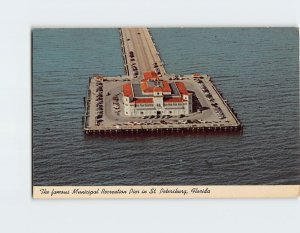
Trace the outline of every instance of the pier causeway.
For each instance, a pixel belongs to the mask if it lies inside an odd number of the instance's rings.
[[[113,77],[109,77],[101,75],[95,75],[89,78],[87,94],[84,98],[85,114],[83,117],[83,129],[86,134],[99,134],[103,135],[120,134],[129,134],[144,133],[148,134],[159,133],[170,133],[187,132],[204,133],[211,132],[215,133],[226,132],[236,132],[240,133],[244,130],[241,122],[233,109],[217,88],[213,80],[209,75],[200,73],[178,75],[167,72],[163,62],[152,38],[149,29],[145,28],[121,28],[119,30],[122,58],[123,56],[125,74]],[[134,84],[140,83],[144,77],[144,73],[151,71],[159,75],[159,79],[171,82],[183,83],[193,100],[193,110],[189,115],[167,116],[160,115],[148,117],[126,116],[122,99],[123,93],[123,85],[127,83]]]

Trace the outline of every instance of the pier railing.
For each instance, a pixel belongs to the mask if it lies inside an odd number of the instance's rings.
[[[91,91],[89,87],[88,88],[88,89],[85,101],[85,108],[84,123],[83,122],[84,126],[84,129],[87,130],[88,130],[89,124],[88,125],[89,120],[88,122],[89,119],[88,119],[90,115],[90,105],[89,103],[91,99]],[[89,78],[89,85],[90,87],[91,78]]]
[[[125,46],[123,38],[123,34],[121,29],[119,29],[120,39],[121,41],[122,55],[124,62],[124,66],[126,74],[129,75],[129,69],[127,61],[127,58],[125,50]]]

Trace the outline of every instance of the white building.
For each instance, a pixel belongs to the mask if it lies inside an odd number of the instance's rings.
[[[164,80],[160,80],[155,72],[150,71],[144,73],[144,79],[138,84],[128,83],[124,84],[122,89],[124,108],[124,114],[127,116],[139,117],[143,116],[160,115],[170,115],[174,116],[183,114],[186,115],[190,114],[192,111],[192,94],[188,92],[183,82],[169,82]]]

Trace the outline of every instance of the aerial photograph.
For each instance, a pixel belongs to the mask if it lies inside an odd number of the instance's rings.
[[[300,183],[299,128],[299,29],[294,27],[230,28],[127,28],[32,28],[32,186],[123,186],[178,185],[291,185]]]

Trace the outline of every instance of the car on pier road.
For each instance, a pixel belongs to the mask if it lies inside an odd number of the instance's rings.
[[[155,71],[158,75],[161,74],[160,70],[157,66],[157,68],[155,68]]]

